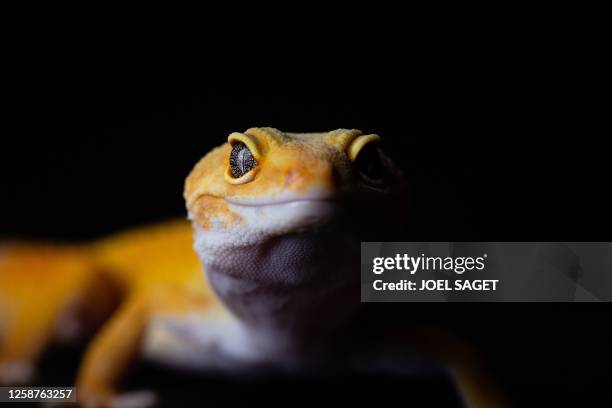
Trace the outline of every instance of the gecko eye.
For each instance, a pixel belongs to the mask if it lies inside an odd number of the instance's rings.
[[[243,176],[257,166],[257,162],[249,149],[244,143],[240,142],[236,142],[232,145],[232,149],[229,160],[231,176],[235,178],[239,178]]]
[[[384,170],[379,149],[376,143],[368,143],[360,150],[354,161],[354,165],[360,173],[365,179],[367,181],[374,184],[379,184],[383,182]]]

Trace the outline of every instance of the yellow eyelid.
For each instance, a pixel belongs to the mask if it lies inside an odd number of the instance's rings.
[[[251,153],[255,159],[259,162],[262,157],[261,151],[259,147],[256,139],[252,136],[243,133],[233,132],[228,136],[228,142],[232,145],[238,142],[244,143],[248,148]]]
[[[229,166],[228,166],[224,174],[224,177],[227,182],[234,185],[243,184],[253,180],[257,172],[258,168],[258,167],[253,168],[242,176],[238,178],[234,178],[231,173]]]
[[[373,134],[368,134],[370,135],[365,135],[357,137],[353,141],[350,145],[347,151],[348,156],[351,162],[355,161],[359,153],[363,147],[370,143],[376,143],[380,141],[380,136]]]

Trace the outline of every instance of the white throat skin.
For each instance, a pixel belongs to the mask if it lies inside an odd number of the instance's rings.
[[[204,230],[195,223],[195,249],[202,261],[208,281],[220,298],[243,324],[256,346],[264,353],[293,354],[316,348],[339,326],[346,320],[359,305],[359,240],[349,235],[335,220],[338,209],[334,203],[314,202],[284,203],[280,209],[278,205],[247,208],[232,205],[232,209],[240,212],[246,222],[236,228],[225,228],[220,224]]]

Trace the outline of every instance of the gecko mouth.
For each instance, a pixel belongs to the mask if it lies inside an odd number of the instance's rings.
[[[336,200],[328,199],[303,199],[283,200],[253,203],[237,203],[226,199],[231,210],[236,212],[253,223],[262,225],[266,224],[273,229],[278,228],[284,230],[290,226],[289,230],[296,230],[319,225],[327,221],[334,216],[339,205]]]
[[[333,199],[301,199],[285,200],[251,203],[243,203],[225,199],[228,204],[234,208],[241,209],[261,209],[268,208],[278,210],[292,209],[297,210],[311,207],[314,209],[327,209],[338,206],[338,201]]]
[[[196,221],[197,225],[210,232],[225,233],[237,232],[244,229],[248,232],[258,231],[260,236],[269,235],[265,232],[278,233],[284,233],[326,221],[335,214],[339,204],[337,198],[327,195],[297,196],[282,195],[264,199],[249,197],[222,197],[209,194],[202,194],[188,202],[189,214],[190,218]]]
[[[222,199],[232,205],[248,207],[254,207],[273,206],[291,204],[305,204],[328,203],[330,204],[337,203],[338,198],[330,194],[313,194],[311,195],[300,196],[288,195],[281,195],[274,199],[245,198],[233,197],[223,197]]]

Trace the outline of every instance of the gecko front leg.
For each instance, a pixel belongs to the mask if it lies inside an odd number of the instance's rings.
[[[155,402],[155,395],[151,392],[142,392],[120,395],[117,388],[117,384],[132,362],[140,356],[145,331],[148,324],[155,315],[169,313],[181,313],[207,309],[210,305],[210,299],[203,295],[191,293],[184,289],[172,288],[148,290],[129,297],[98,334],[87,350],[77,380],[78,400],[84,407],[105,407],[150,406]]]

